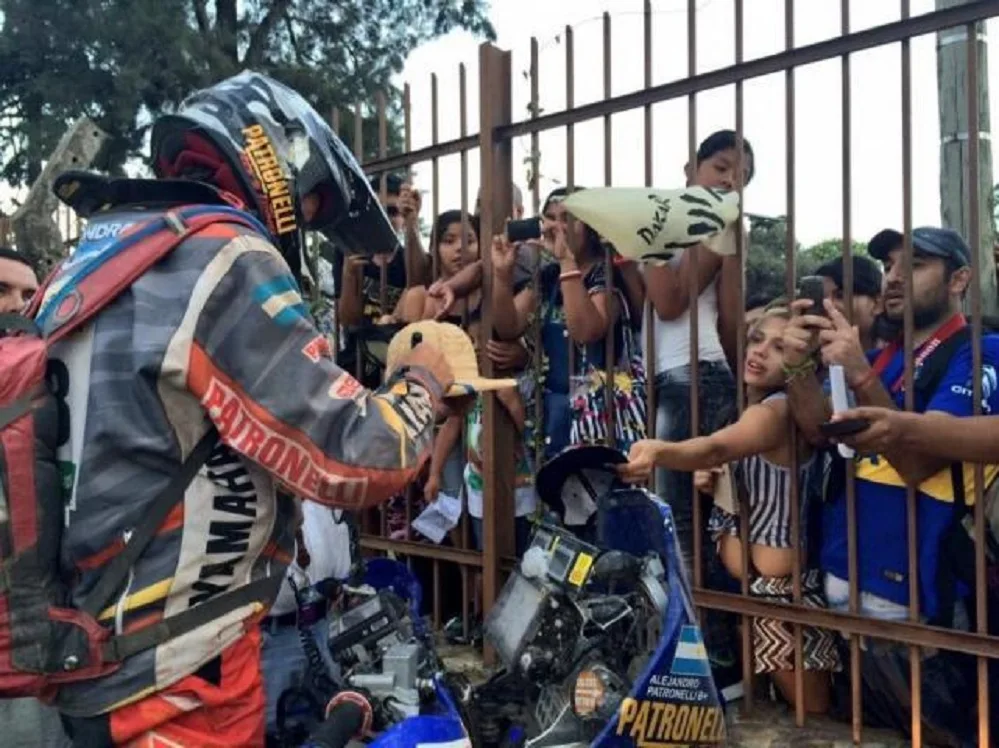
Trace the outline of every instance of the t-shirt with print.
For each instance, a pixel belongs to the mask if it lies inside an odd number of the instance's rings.
[[[539,314],[544,352],[543,369],[545,373],[545,388],[551,391],[569,393],[569,351],[570,339],[566,322],[561,279],[561,267],[556,263],[543,265],[539,280]],[[600,369],[606,367],[606,346],[603,339],[594,343],[583,345],[575,344],[575,364],[577,372],[584,364]],[[583,284],[588,294],[593,295],[607,290],[606,266],[604,262],[595,262],[583,277]],[[627,331],[623,315],[619,315],[614,327],[615,358],[620,361],[624,348],[623,334]],[[614,291],[619,294],[624,284],[616,268],[614,274]]]
[[[468,413],[466,433],[467,462],[465,468],[465,483],[469,514],[476,518],[482,518],[484,482],[481,467],[482,461],[481,457],[483,422],[483,396],[478,394],[474,405]],[[515,516],[520,517],[532,514],[536,508],[536,495],[534,487],[534,475],[528,450],[524,448],[524,442],[518,439],[515,472]]]
[[[859,589],[902,605],[910,605],[909,594],[906,489],[905,482],[883,456],[857,456],[856,461],[856,494]],[[949,465],[922,483],[917,492],[918,564],[921,614],[930,620],[937,615],[936,577],[941,536],[954,518],[954,492]],[[972,345],[967,341],[955,351],[936,389],[925,403],[915,403],[920,412],[937,411],[964,418],[973,414]],[[848,579],[847,529],[845,487],[840,485],[823,509],[821,563],[823,570],[843,579]],[[999,414],[999,336],[984,336],[983,341],[982,414]],[[899,350],[881,373],[881,381],[889,392],[904,373],[904,354]],[[964,463],[965,503],[971,506],[974,501],[974,470],[972,464]],[[983,468],[986,486],[999,474],[999,465],[988,465]],[[904,392],[900,389],[892,394],[897,407],[904,407]],[[868,354],[872,362],[881,351]]]

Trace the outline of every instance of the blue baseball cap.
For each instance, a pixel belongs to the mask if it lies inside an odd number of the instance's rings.
[[[971,266],[971,250],[960,234],[951,229],[932,227],[919,227],[912,231],[912,244],[914,252],[926,256],[938,257],[951,262],[960,267]],[[905,240],[903,234],[893,229],[884,229],[873,237],[868,244],[868,253],[877,260],[885,261],[890,252],[901,246]]]

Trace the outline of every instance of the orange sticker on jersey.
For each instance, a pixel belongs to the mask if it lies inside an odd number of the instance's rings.
[[[330,398],[342,400],[355,400],[363,393],[364,389],[361,383],[348,374],[344,372],[331,385],[328,393]]]
[[[321,358],[333,359],[333,354],[332,347],[326,337],[322,335],[318,335],[303,347],[302,352],[308,359],[314,363],[318,363]]]

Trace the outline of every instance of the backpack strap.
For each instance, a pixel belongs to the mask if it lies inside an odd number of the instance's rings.
[[[917,373],[914,384],[914,395],[918,406],[925,407],[934,393],[947,370],[953,356],[961,346],[969,342],[971,338],[971,326],[965,326],[949,337],[942,343],[925,360]]]
[[[240,224],[261,233],[262,226],[248,214],[233,209],[196,207],[169,211],[152,219],[122,239],[127,245],[109,257],[92,272],[81,278],[75,287],[67,291],[59,290],[51,303],[55,306],[52,315],[55,325],[47,337],[51,344],[56,342],[82,327],[160,260],[185,241],[213,224],[222,223]]]
[[[274,598],[284,577],[275,575],[256,579],[232,591],[220,594],[194,607],[132,633],[113,637],[105,643],[102,653],[103,662],[121,662],[136,654],[155,647],[183,635],[246,605],[258,603],[266,607]]]
[[[156,496],[141,522],[134,530],[123,550],[109,562],[98,581],[78,608],[94,617],[109,604],[114,594],[125,581],[131,568],[154,537],[173,508],[183,499],[186,489],[202,466],[208,459],[218,439],[218,433],[213,425],[201,438],[161,492]]]

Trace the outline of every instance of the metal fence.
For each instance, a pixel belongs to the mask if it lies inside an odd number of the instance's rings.
[[[792,297],[795,289],[795,70],[801,66],[825,60],[842,60],[842,226],[846,305],[850,310],[853,285],[851,191],[851,150],[853,142],[850,76],[852,54],[883,45],[897,45],[901,58],[901,113],[904,257],[907,302],[912,294],[912,96],[910,39],[950,28],[966,29],[968,39],[976,39],[976,24],[999,14],[997,2],[973,2],[911,17],[907,0],[901,2],[901,21],[851,32],[848,0],[841,0],[841,36],[805,46],[794,46],[794,1],[784,0],[785,49],[775,54],[744,61],[743,44],[744,0],[733,0],[735,17],[735,64],[708,72],[697,71],[697,14],[694,0],[688,0],[688,65],[686,78],[652,86],[653,36],[651,2],[645,4],[644,39],[644,87],[626,95],[611,96],[611,18],[604,14],[604,99],[574,107],[574,56],[572,28],[565,31],[567,109],[541,115],[538,104],[538,40],[531,40],[531,117],[518,121],[513,120],[511,54],[486,43],[479,50],[480,133],[467,133],[466,69],[460,67],[460,137],[439,143],[437,80],[432,83],[432,145],[410,150],[410,89],[404,89],[406,153],[387,154],[384,100],[378,99],[381,152],[364,166],[372,174],[404,170],[429,161],[432,166],[432,213],[440,213],[438,160],[460,154],[462,210],[468,212],[468,152],[478,149],[481,178],[480,246],[484,269],[481,334],[488,337],[494,326],[490,302],[492,278],[489,238],[500,232],[511,211],[512,138],[530,136],[532,154],[537,155],[539,134],[558,128],[566,129],[568,186],[573,185],[575,160],[574,125],[603,119],[605,184],[612,182],[611,116],[635,109],[644,112],[645,185],[653,185],[653,104],[687,99],[689,160],[695,162],[698,93],[725,86],[734,86],[736,133],[743,138],[743,81],[782,72],[785,80],[784,109],[787,137],[787,291]],[[705,589],[698,532],[694,532],[694,593],[699,608],[726,611],[742,616],[743,671],[747,681],[753,674],[750,621],[754,617],[778,618],[795,625],[797,724],[804,724],[802,626],[818,626],[849,634],[853,740],[861,741],[861,687],[859,673],[862,638],[871,637],[910,645],[913,743],[921,745],[921,650],[947,649],[978,657],[978,703],[989,703],[988,657],[999,657],[999,639],[987,636],[982,466],[976,468],[974,517],[976,532],[977,628],[972,633],[924,625],[920,616],[915,488],[908,487],[909,580],[911,604],[908,622],[892,622],[861,616],[857,577],[857,511],[852,463],[847,486],[850,612],[845,614],[801,605],[801,554],[796,554],[794,570],[794,605],[775,604],[749,596],[749,580],[743,576],[741,595]],[[467,518],[453,534],[452,547],[386,538],[374,518],[367,521],[362,544],[369,550],[432,560],[435,620],[439,624],[442,599],[455,593],[440,586],[442,564],[460,566],[462,611],[488,610],[495,600],[514,552],[513,456],[508,421],[491,395],[485,409],[483,553],[470,549]],[[976,414],[981,411],[982,315],[979,220],[983,207],[976,189],[968,191],[973,280],[970,289]],[[977,82],[980,69],[977,44],[967,44],[968,123],[980,122]],[[904,323],[906,408],[913,409],[913,316],[911,303],[907,303]],[[697,345],[691,345],[691,434],[700,433]],[[969,184],[978,184],[979,128],[971,125]],[[793,490],[792,545],[800,549],[800,496]],[[979,709],[979,744],[991,745],[987,709]],[[648,387],[649,434],[654,434],[656,408],[654,387]],[[697,303],[690,303],[690,339],[698,340]],[[481,574],[481,606],[475,606],[472,578]],[[362,154],[360,105],[355,117],[357,153]],[[744,405],[741,365],[737,369],[740,412]],[[706,519],[694,502],[694,525],[698,529]],[[744,568],[748,568],[749,547],[743,530]],[[651,333],[645,341],[650,362],[655,342]],[[487,375],[493,375],[491,362],[483,355],[482,365]],[[535,179],[532,202],[536,211],[540,199]],[[746,689],[745,706],[752,709],[752,689]],[[743,361],[745,344],[740,337],[737,359]],[[690,299],[700,295],[694,277]],[[651,321],[653,312],[647,301],[646,316]],[[739,287],[740,310],[745,290]]]

